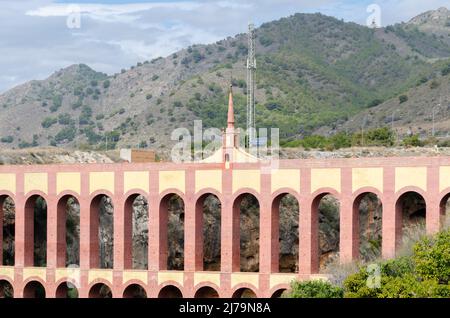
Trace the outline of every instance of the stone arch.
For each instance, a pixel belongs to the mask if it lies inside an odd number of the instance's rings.
[[[407,248],[411,244],[426,233],[426,210],[427,208],[426,195],[424,191],[415,187],[409,187],[403,189],[397,193],[395,204],[395,247],[397,253],[401,247]]]
[[[440,213],[439,214],[439,223],[440,229],[446,229],[450,228],[450,188],[446,189],[442,192],[440,197],[441,197],[439,205],[439,209]]]
[[[199,288],[198,288],[196,292],[195,293],[194,298],[220,298],[218,291],[218,290],[210,286],[204,286]]]
[[[221,259],[221,227],[222,201],[216,191],[205,191],[198,196],[195,202],[196,228],[199,234],[195,236],[196,254],[196,263],[195,261],[196,270],[204,271],[220,271]]]
[[[170,192],[162,196],[159,207],[160,257],[160,270],[184,270],[184,237],[185,229],[184,231],[185,202],[182,196],[179,195],[178,192]]]
[[[353,223],[353,241],[352,243],[353,259],[360,259],[367,262],[375,260],[381,257],[382,253],[382,212],[383,206],[381,193],[377,190],[372,188],[364,188],[355,193],[352,207]]]
[[[158,298],[183,298],[182,288],[176,283],[174,282],[168,282],[162,285],[161,285],[160,289],[158,293]]]
[[[288,289],[286,288],[278,288],[280,289],[276,289],[273,293],[272,291],[270,298],[281,298],[284,292],[285,293]]]
[[[25,233],[24,240],[24,266],[29,267],[45,267],[47,263],[47,201],[44,194],[39,192],[34,192],[29,195],[25,201],[25,205],[24,210],[25,214],[24,221],[24,229]]]
[[[5,279],[0,277],[0,298],[14,298],[14,288],[12,283],[9,279]]]
[[[79,294],[78,289],[74,283],[69,280],[62,281],[64,282],[59,283],[56,289],[55,294],[55,298],[79,298]]]
[[[248,189],[242,189],[232,197],[234,197],[232,209],[233,213],[233,219],[232,242],[233,249],[232,254],[232,263],[233,271],[250,272],[259,272],[260,260],[259,261],[260,248],[259,244],[260,228],[260,203],[259,196],[254,190]]]
[[[16,213],[14,197],[11,193],[7,192],[2,192],[0,195],[0,266],[14,266],[15,262],[15,223]]]
[[[88,298],[113,298],[113,295],[112,288],[108,282],[101,280],[97,280],[93,283],[92,283],[88,293]]]
[[[293,273],[298,272],[299,252],[299,219],[300,215],[299,204],[299,199],[296,193],[289,189],[285,189],[274,194],[272,201],[271,212],[271,223],[272,233],[271,237],[272,263],[271,261],[272,272],[287,272]]]
[[[147,195],[142,191],[132,191],[127,194],[123,209],[124,217],[123,228],[124,226],[124,269],[148,269],[148,244],[149,230],[148,225],[149,213]]]
[[[90,207],[90,230],[89,228],[90,236],[89,238],[90,242],[89,249],[90,247],[90,268],[98,268],[113,269],[114,253],[114,209],[113,196],[106,191],[104,192],[96,192],[91,196]]]
[[[327,265],[336,261],[339,253],[340,243],[340,195],[336,190],[329,188],[319,190],[314,193],[311,208],[311,225],[312,229],[311,233],[312,273],[316,273],[325,269]]]
[[[249,284],[240,284],[236,286],[235,286],[232,293],[232,297],[230,298],[257,298],[256,288],[253,285]]]
[[[76,193],[66,192],[59,196],[57,203],[57,248],[56,252],[57,256],[57,267],[62,268],[71,265],[80,265],[80,237],[79,233],[80,229],[80,204]]]
[[[147,293],[144,287],[139,284],[140,283],[135,283],[133,282],[126,287],[123,292],[123,298],[147,298]]]
[[[23,292],[23,298],[46,298],[46,293],[45,284],[39,280],[30,280],[24,285]]]

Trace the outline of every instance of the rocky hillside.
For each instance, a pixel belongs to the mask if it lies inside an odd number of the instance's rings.
[[[205,126],[221,128],[226,120],[226,92],[232,75],[235,87],[237,123],[242,126],[245,120],[246,83],[245,68],[247,49],[246,36],[241,34],[210,45],[195,45],[164,58],[140,62],[131,68],[112,75],[99,73],[84,65],[73,65],[58,71],[45,80],[27,82],[0,95],[0,148],[21,148],[43,146],[73,147],[84,149],[109,149],[119,146],[136,146],[162,148],[170,146],[170,134],[175,127],[192,128],[193,120],[201,118]],[[280,127],[282,138],[308,134],[324,126],[330,131],[369,107],[395,98],[413,88],[425,78],[429,80],[442,69],[444,60],[450,57],[449,26],[435,21],[435,15],[442,22],[449,12],[441,9],[416,18],[408,23],[375,30],[352,23],[347,23],[319,14],[298,14],[262,25],[257,31],[258,72],[257,77],[257,121],[263,127]],[[435,34],[437,24],[443,32]]]
[[[395,97],[363,111],[352,117],[340,126],[324,126],[317,130],[318,133],[325,134],[332,134],[345,131],[350,132],[360,131],[363,127],[366,130],[386,126],[394,130],[400,138],[406,136],[414,134],[419,134],[422,138],[431,137],[434,128],[435,137],[445,138],[449,136],[450,128],[450,66],[446,65],[438,72],[429,77],[425,77],[419,81],[416,86]]]

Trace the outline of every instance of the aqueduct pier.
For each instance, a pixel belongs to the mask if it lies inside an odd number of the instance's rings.
[[[0,281],[11,285],[15,297],[33,297],[35,285],[43,285],[46,297],[66,297],[65,285],[68,281],[77,288],[79,297],[97,297],[101,284],[108,286],[113,297],[127,297],[130,286],[141,286],[149,297],[181,296],[190,297],[205,295],[225,297],[239,296],[245,287],[259,297],[269,297],[288,287],[292,279],[306,279],[318,275],[318,202],[324,195],[331,194],[340,201],[340,262],[345,263],[358,258],[359,235],[358,226],[358,202],[363,195],[370,193],[377,195],[382,204],[382,257],[388,258],[394,257],[402,239],[402,218],[400,200],[405,194],[413,192],[422,197],[426,204],[426,232],[436,233],[440,228],[445,211],[444,206],[450,194],[450,157],[410,157],[406,158],[310,159],[281,160],[277,168],[266,166],[264,162],[248,163],[199,163],[185,164],[163,163],[135,164],[131,163],[111,164],[16,166],[0,166],[0,204],[8,197],[15,203],[15,249],[14,266],[0,266]],[[287,193],[296,198],[300,206],[298,273],[279,273],[279,201]],[[259,269],[257,273],[240,272],[240,256],[239,203],[243,194],[251,194],[258,200],[260,208]],[[221,248],[220,271],[203,271],[202,200],[209,194],[216,196],[221,204]],[[144,270],[133,269],[131,259],[131,200],[140,194],[148,200],[148,268]],[[178,195],[184,202],[184,269],[180,271],[167,270],[168,245],[167,216],[167,202],[171,195]],[[98,198],[102,194],[112,199],[114,207],[113,221],[114,227],[113,268],[99,268],[98,227]],[[79,268],[66,268],[66,215],[65,206],[68,197],[76,198],[80,207],[80,247]],[[46,267],[36,267],[33,260],[33,213],[36,196],[42,197],[47,203],[47,256]],[[0,221],[3,213],[0,208]]]

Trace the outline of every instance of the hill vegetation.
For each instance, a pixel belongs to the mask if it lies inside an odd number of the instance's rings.
[[[56,72],[46,80],[28,82],[0,95],[0,119],[5,124],[0,127],[0,148],[23,148],[47,145],[99,150],[135,146],[165,148],[171,145],[171,133],[174,128],[183,127],[193,130],[193,119],[203,119],[203,127],[223,127],[226,121],[227,93],[231,77],[235,88],[236,119],[239,126],[243,127],[245,122],[247,41],[244,33],[209,45],[194,45],[164,58],[140,62],[130,68],[110,76],[94,71],[86,65],[74,65]],[[280,127],[280,137],[287,142],[313,134],[327,135],[334,134],[357,116],[395,103],[405,109],[421,104],[411,93],[425,86],[429,88],[422,96],[427,98],[444,86],[441,78],[448,77],[450,50],[449,32],[435,36],[424,28],[427,22],[402,24],[375,30],[353,23],[348,23],[320,14],[296,14],[289,17],[263,24],[257,31],[257,59],[258,63],[256,96],[257,122],[260,127]],[[386,115],[381,121],[372,120],[375,129],[389,122]],[[423,116],[412,114],[410,120],[424,120]],[[349,123],[350,132],[358,129]],[[450,27],[441,25],[443,31]]]

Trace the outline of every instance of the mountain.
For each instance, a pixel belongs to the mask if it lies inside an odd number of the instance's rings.
[[[386,126],[391,128],[401,136],[414,134],[418,134],[423,138],[431,137],[434,125],[435,137],[449,137],[450,127],[450,66],[445,66],[440,73],[438,72],[429,78],[424,78],[414,87],[394,98],[388,100],[375,107],[367,109],[352,117],[345,123],[339,127],[321,127],[315,133],[329,135],[343,131],[351,132],[360,131],[362,128],[369,129]]]
[[[242,127],[245,123],[247,38],[244,33],[209,45],[195,45],[163,58],[145,61],[111,76],[94,71],[86,65],[74,65],[56,72],[45,80],[27,82],[0,95],[0,147],[10,148],[54,145],[52,146],[100,149],[107,147],[146,146],[163,149],[171,144],[171,132],[178,127],[193,128],[193,119],[202,119],[204,127],[224,127],[226,120],[227,94],[230,78],[233,78],[237,124]],[[416,18],[409,22],[375,30],[353,23],[348,23],[320,14],[299,14],[264,24],[256,30],[258,67],[256,96],[258,125],[264,127],[279,127],[282,139],[294,138],[320,131],[327,133],[333,132],[355,116],[374,109],[384,102],[398,100],[398,96],[416,90],[435,78],[450,62],[450,28],[445,24],[436,24],[443,30],[449,30],[447,34],[436,35],[433,28],[435,13],[425,13],[430,17]]]

